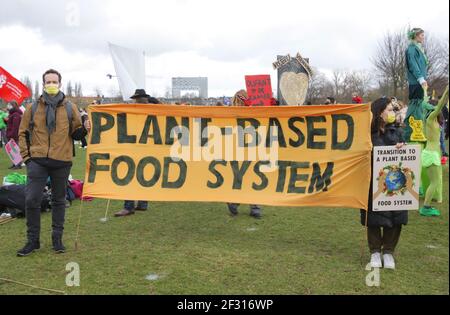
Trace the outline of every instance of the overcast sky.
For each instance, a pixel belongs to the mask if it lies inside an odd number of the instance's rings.
[[[63,74],[63,84],[69,80],[82,82],[84,95],[93,95],[98,87],[106,96],[118,89],[117,79],[107,79],[106,74],[115,73],[107,42],[146,52],[147,91],[156,96],[162,96],[171,85],[171,76],[207,76],[209,80],[209,96],[232,95],[237,90],[245,87],[244,74],[271,74],[274,86],[276,82],[276,74],[271,65],[276,59],[277,54],[295,54],[299,52],[310,59],[311,65],[327,73],[336,68],[349,69],[371,69],[370,59],[376,50],[377,43],[386,32],[398,30],[408,25],[421,27],[434,37],[448,39],[449,19],[449,0],[378,0],[374,1],[358,0],[291,0],[167,0],[163,1],[115,0],[67,0],[63,1],[41,0],[0,0],[0,65],[17,77],[29,76],[33,80],[39,80],[42,73],[49,68],[55,68]]]

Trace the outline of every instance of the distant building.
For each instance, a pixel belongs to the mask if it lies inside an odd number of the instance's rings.
[[[181,91],[192,91],[194,90],[199,92],[199,98],[208,99],[208,77],[173,77],[172,80],[172,98],[181,98]]]

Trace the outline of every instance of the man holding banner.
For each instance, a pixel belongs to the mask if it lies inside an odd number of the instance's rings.
[[[148,201],[139,200],[135,207],[135,200],[126,200],[124,203],[124,208],[116,213],[115,213],[114,217],[121,217],[131,215],[135,213],[134,210],[141,211],[146,211],[148,207]],[[146,93],[144,89],[136,89],[135,94],[129,98],[136,100],[134,101],[138,104],[146,104],[150,103],[154,104],[158,104],[159,102],[157,99],[152,97]]]

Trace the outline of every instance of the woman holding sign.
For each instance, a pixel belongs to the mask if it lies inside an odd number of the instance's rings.
[[[373,268],[378,268],[382,267],[381,254],[383,251],[384,268],[395,269],[395,262],[393,256],[394,251],[400,237],[402,226],[407,224],[408,218],[408,211],[380,211],[376,212],[372,211],[372,190],[373,182],[371,181],[369,196],[368,210],[361,210],[361,224],[367,227],[368,244],[371,254],[371,259],[370,263]],[[371,106],[372,115],[371,132],[372,142],[373,146],[385,146],[396,145],[398,149],[403,146],[404,142],[402,130],[395,125],[396,117],[392,103],[390,98],[380,98],[373,102]],[[380,181],[381,184],[385,181]]]

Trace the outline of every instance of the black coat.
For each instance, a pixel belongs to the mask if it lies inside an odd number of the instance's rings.
[[[376,212],[372,211],[372,179],[370,183],[368,210],[368,219],[367,225],[371,227],[388,227],[390,228],[397,225],[406,225],[408,222],[408,211],[384,211]],[[385,126],[385,130],[383,134],[373,133],[372,136],[372,142],[373,146],[383,146],[394,145],[398,143],[404,142],[403,133],[402,129],[390,124]],[[361,209],[361,224],[365,226],[366,224],[366,211]],[[371,173],[374,172],[372,168]]]

